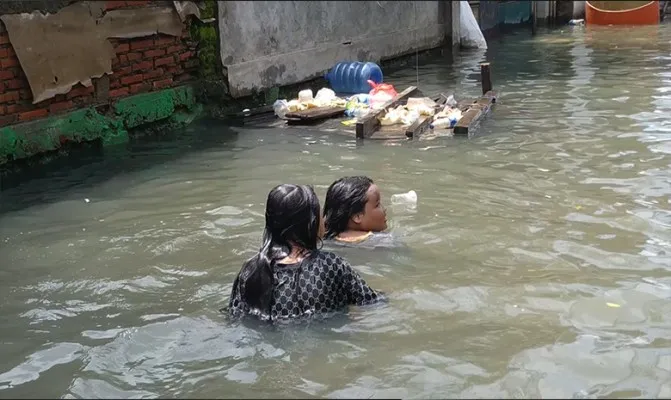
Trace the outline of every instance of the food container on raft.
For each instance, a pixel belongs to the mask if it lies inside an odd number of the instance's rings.
[[[304,89],[306,90],[301,90],[298,95],[298,101],[301,103],[307,103],[313,101],[313,93],[311,89]]]
[[[368,93],[370,90],[369,80],[378,84],[383,82],[383,74],[381,69],[376,63],[370,62],[338,62],[325,76],[333,90],[337,93],[349,94],[364,93]]]

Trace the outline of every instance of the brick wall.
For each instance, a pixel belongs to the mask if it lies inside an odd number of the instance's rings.
[[[195,78],[198,62],[195,49],[197,44],[190,40],[188,28],[184,28],[181,37],[162,35],[129,39],[109,39],[115,48],[116,58],[112,60],[112,74],[102,79],[93,79],[93,86],[87,88],[80,84],[73,87],[71,91],[36,104],[32,104],[32,96],[29,85],[10,42],[6,29],[2,26],[0,30],[0,127],[60,114],[92,105],[107,104],[121,97],[159,90],[183,84]],[[149,1],[106,1],[106,9],[134,8],[151,6]],[[105,90],[105,79],[109,80],[109,91]]]

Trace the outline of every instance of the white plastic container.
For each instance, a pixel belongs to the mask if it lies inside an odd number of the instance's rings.
[[[304,89],[306,90],[301,90],[298,95],[298,101],[301,103],[306,103],[310,102],[314,100],[313,93],[311,89]]]

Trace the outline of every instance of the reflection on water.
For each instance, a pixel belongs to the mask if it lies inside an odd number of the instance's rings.
[[[0,213],[0,281],[2,341],[0,345],[0,396],[5,397],[399,397],[407,398],[468,397],[671,397],[671,188],[669,114],[671,107],[670,26],[653,28],[603,29],[564,28],[533,37],[521,32],[489,44],[494,81],[501,100],[475,139],[438,138],[393,146],[371,141],[360,147],[345,137],[306,130],[230,128],[209,122],[191,127],[174,140],[136,146],[130,151],[113,150],[78,167],[65,168],[2,192]],[[314,184],[321,197],[333,179],[358,172],[373,176],[386,196],[415,189],[420,199],[416,210],[390,206],[391,228],[412,247],[403,251],[340,249],[370,283],[390,293],[390,304],[353,310],[346,316],[283,329],[231,324],[215,311],[225,303],[240,263],[258,248],[263,221],[263,202],[271,186],[284,182]],[[437,58],[419,65],[419,85],[428,92],[454,91],[459,98],[478,94],[478,63],[485,54],[461,53],[452,66]],[[412,68],[387,74],[397,87],[416,83],[418,73]]]

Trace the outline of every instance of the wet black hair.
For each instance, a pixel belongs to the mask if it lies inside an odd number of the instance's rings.
[[[274,287],[273,272],[276,262],[284,258],[290,254],[293,247],[299,247],[302,251],[302,255],[307,258],[314,256],[321,241],[319,237],[320,213],[320,207],[319,200],[311,186],[284,184],[275,187],[270,191],[266,202],[265,223],[262,245],[258,253],[244,264],[239,276],[242,298],[251,308],[270,315]]]
[[[330,239],[335,237],[346,230],[351,217],[364,211],[367,200],[367,191],[374,183],[371,178],[364,176],[350,176],[341,178],[332,183],[327,191],[324,207],[324,217],[326,230],[325,237]]]

